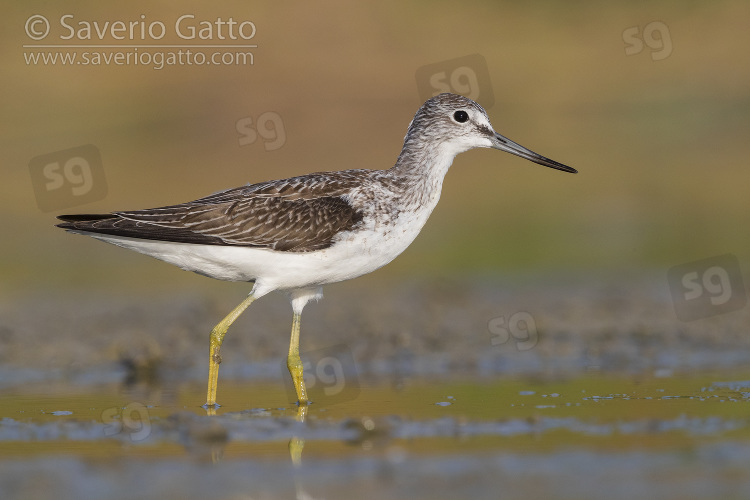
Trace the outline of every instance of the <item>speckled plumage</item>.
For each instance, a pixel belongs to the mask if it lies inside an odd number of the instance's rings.
[[[213,329],[211,339],[207,407],[215,407],[220,347],[227,329],[248,305],[258,298],[274,290],[288,291],[295,316],[288,365],[301,404],[307,402],[299,351],[299,319],[306,302],[322,297],[322,285],[355,278],[373,271],[389,263],[406,249],[417,236],[439,201],[443,180],[456,155],[476,147],[501,149],[546,166],[575,173],[573,169],[532,152],[495,132],[483,108],[470,99],[452,94],[441,94],[428,100],[416,113],[407,131],[402,150],[394,166],[387,170],[351,170],[310,174],[283,180],[270,181],[227,190],[188,203],[152,209],[96,214],[60,216],[60,227],[148,255],[196,273],[223,280],[255,282],[250,296]]]
[[[256,184],[227,190],[188,203],[145,210],[121,211],[95,216],[63,216],[62,228],[118,236],[196,244],[242,246],[290,252],[309,252],[329,247],[338,232],[354,230],[362,220],[364,214],[351,205],[344,197],[347,192],[362,182],[364,171],[349,171],[344,175],[334,176],[324,173]]]
[[[125,237],[195,244],[242,246],[292,252],[310,252],[330,247],[338,233],[355,230],[365,218],[386,214],[393,219],[404,209],[415,209],[429,203],[428,199],[442,182],[440,171],[434,175],[418,166],[436,164],[430,157],[439,153],[430,149],[433,143],[429,122],[440,100],[431,100],[417,113],[407,132],[404,147],[395,167],[386,172],[361,169],[310,174],[287,179],[271,181],[225,190],[191,202],[151,209],[88,215],[66,215],[59,218],[65,222],[58,227],[71,230]],[[470,102],[464,102],[484,113],[480,106]]]
[[[305,286],[305,281],[314,286],[359,276],[388,263],[405,249],[416,237],[439,200],[443,179],[456,155],[474,147],[497,147],[493,141],[520,146],[495,133],[483,108],[470,99],[452,94],[442,94],[430,99],[418,110],[408,128],[402,150],[394,166],[387,170],[368,170],[362,169],[317,173],[229,189],[187,203],[151,209],[115,212],[108,214],[64,215],[59,227],[144,253],[187,269],[219,279],[264,282],[271,289],[291,289]],[[563,170],[573,170],[537,155],[529,159]],[[467,113],[467,121],[460,124],[453,115],[459,111]],[[278,274],[295,270],[297,279],[286,279]],[[276,269],[269,269],[269,251],[275,254]],[[292,263],[296,260],[309,271],[300,270]],[[527,157],[525,151],[512,153]]]

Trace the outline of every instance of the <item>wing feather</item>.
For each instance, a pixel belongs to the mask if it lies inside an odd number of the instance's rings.
[[[359,185],[368,171],[356,170],[329,174],[315,174],[278,181],[273,181],[222,191],[188,203],[142,210],[114,212],[110,214],[89,214],[58,217],[65,222],[58,226],[66,229],[131,237],[188,243],[258,247],[280,251],[305,252],[329,248],[337,234],[354,229],[363,220],[363,213],[352,205],[347,194]]]

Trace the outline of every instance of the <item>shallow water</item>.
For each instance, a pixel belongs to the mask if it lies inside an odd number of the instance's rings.
[[[385,384],[362,385],[355,399],[334,404],[313,403],[302,416],[297,405],[290,405],[283,384],[272,382],[220,383],[220,399],[226,403],[211,417],[198,405],[203,386],[195,383],[127,388],[114,384],[6,388],[0,395],[0,447],[4,498],[42,496],[127,498],[168,496],[194,499],[209,494],[215,498],[330,498],[357,498],[464,497],[494,498],[493,492],[503,488],[503,497],[544,497],[569,498],[606,493],[613,498],[632,497],[632,480],[651,495],[660,490],[666,498],[697,498],[723,491],[739,498],[750,493],[750,473],[745,465],[750,457],[750,372],[689,375],[664,372],[638,377],[589,373],[554,382],[509,376],[487,380],[408,380],[396,387]]]
[[[247,312],[229,332],[223,351],[217,401],[223,405],[210,417],[204,409],[207,347],[206,333],[232,304],[195,297],[137,298],[105,295],[7,300],[0,305],[0,498],[363,498],[675,498],[750,498],[750,341],[747,309],[694,322],[679,322],[662,284],[651,282],[627,285],[528,285],[525,289],[482,282],[457,282],[439,286],[429,284],[332,290],[326,303],[311,308],[303,322],[302,353],[312,405],[301,410],[295,404],[284,362],[290,317],[288,304],[278,296]],[[536,323],[536,329],[504,333],[495,327],[519,312]]]

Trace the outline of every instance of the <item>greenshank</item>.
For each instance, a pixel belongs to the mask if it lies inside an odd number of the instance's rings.
[[[416,113],[408,128],[402,149],[394,166],[386,170],[359,169],[319,173],[231,188],[191,202],[151,209],[96,214],[62,215],[59,227],[151,256],[190,271],[221,280],[249,282],[254,284],[249,295],[210,331],[209,371],[206,407],[215,409],[221,346],[229,327],[252,302],[272,291],[282,291],[288,293],[293,311],[291,338],[287,362],[300,406],[309,404],[299,352],[300,319],[303,309],[309,301],[322,299],[322,286],[362,276],[388,264],[408,247],[419,233],[438,202],[444,178],[456,155],[474,148],[494,148],[564,172],[577,173],[575,169],[542,156],[495,132],[484,109],[474,101],[459,95],[444,93],[428,99]]]

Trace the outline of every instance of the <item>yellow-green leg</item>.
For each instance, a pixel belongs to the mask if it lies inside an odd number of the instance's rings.
[[[309,404],[303,377],[303,367],[299,352],[299,346],[300,324],[301,313],[294,312],[292,328],[289,352],[287,362],[287,366],[293,381],[298,399],[298,403],[300,406]]]
[[[210,334],[210,351],[207,401],[203,408],[211,409],[219,406],[216,402],[219,366],[221,362],[220,349],[227,331],[230,326],[256,298],[252,293],[248,297],[233,310],[219,323],[213,328]]]

